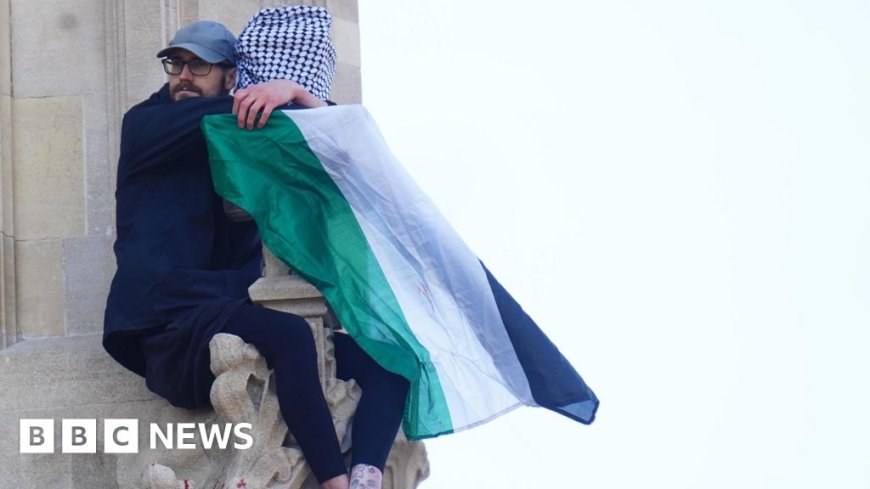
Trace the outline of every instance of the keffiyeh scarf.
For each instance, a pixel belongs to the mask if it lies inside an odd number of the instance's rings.
[[[238,64],[237,87],[241,89],[253,84],[274,79],[288,79],[297,82],[316,97],[324,101],[328,98],[335,71],[336,53],[329,34],[332,19],[326,8],[303,5],[263,9],[250,20],[239,36],[236,47]]]

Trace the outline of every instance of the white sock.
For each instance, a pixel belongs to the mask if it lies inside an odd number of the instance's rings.
[[[350,480],[350,489],[381,489],[382,485],[382,474],[380,470],[372,465],[362,464],[352,466]]]

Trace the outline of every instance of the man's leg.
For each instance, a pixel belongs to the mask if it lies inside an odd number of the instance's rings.
[[[402,420],[409,384],[407,380],[382,368],[347,335],[336,333],[333,338],[337,367],[337,377],[344,380],[355,379],[362,389],[362,395],[354,417],[352,436],[352,461],[351,488],[355,487],[353,483],[373,480],[377,482],[376,487],[380,487],[380,481],[386,461]]]
[[[257,348],[274,372],[278,401],[285,422],[299,444],[308,463],[320,484],[347,474],[330,413],[319,382],[315,342],[309,325],[303,318],[253,305],[244,305],[234,314],[221,331],[236,335]]]

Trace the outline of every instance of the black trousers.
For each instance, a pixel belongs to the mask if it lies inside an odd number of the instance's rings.
[[[282,415],[290,431],[294,435],[319,482],[347,473],[329,410],[319,382],[314,337],[309,325],[303,318],[250,304],[246,304],[239,308],[220,331],[236,335],[257,348],[274,371],[277,394]],[[352,464],[370,464],[382,470],[400,425],[409,383],[402,377],[388,372],[370,358],[348,335],[338,333],[333,336],[338,377],[344,380],[355,379],[362,389],[362,395],[353,421],[352,438]]]

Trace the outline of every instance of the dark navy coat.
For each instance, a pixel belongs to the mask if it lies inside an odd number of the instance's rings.
[[[172,102],[165,84],[162,89],[126,113],[123,122],[117,180],[116,203],[117,240],[114,246],[117,268],[106,304],[103,344],[109,354],[128,369],[146,377],[149,388],[180,407],[206,406],[212,377],[208,369],[208,342],[240,304],[248,300],[247,289],[260,275],[262,258],[259,236],[254,222],[232,222],[224,215],[222,200],[213,190],[205,140],[200,129],[200,120],[204,115],[231,112],[232,97],[193,98]]]

